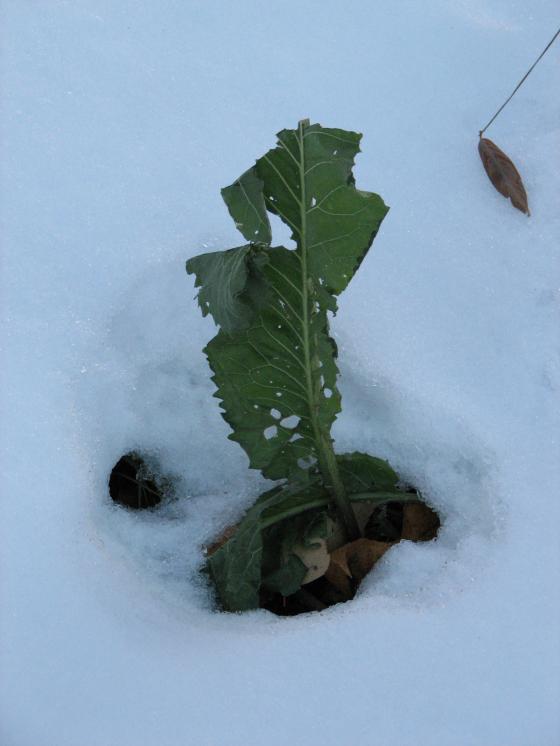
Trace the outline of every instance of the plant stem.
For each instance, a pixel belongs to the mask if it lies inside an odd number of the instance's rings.
[[[300,238],[302,269],[302,312],[306,383],[307,395],[310,407],[310,415],[318,452],[319,466],[326,486],[333,497],[333,501],[349,541],[354,540],[361,536],[354,512],[341,479],[330,435],[325,431],[319,418],[320,394],[318,388],[317,376],[313,374],[309,334],[309,308],[310,304],[307,268],[307,204],[305,174],[304,130],[309,124],[309,120],[301,120],[298,125],[300,192],[300,215],[301,231]]]
[[[328,487],[332,494],[337,511],[344,525],[348,540],[352,541],[362,537],[351,502],[347,494],[341,479],[335,455],[332,444],[332,440],[329,438],[323,445],[323,454],[326,462],[326,466],[331,483]]]

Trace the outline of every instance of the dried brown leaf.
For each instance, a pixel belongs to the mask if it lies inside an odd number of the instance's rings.
[[[420,502],[411,502],[403,505],[403,519],[401,539],[405,540],[420,541],[428,541],[434,538],[437,534],[440,525],[440,521],[437,513],[424,503]]]
[[[203,549],[206,556],[212,556],[216,552],[234,535],[238,528],[238,524],[234,524],[226,527],[222,532],[218,538],[214,540],[211,544],[204,547]]]
[[[485,170],[490,180],[494,186],[504,197],[509,198],[514,206],[525,214],[530,215],[528,204],[527,195],[520,175],[510,158],[490,140],[485,138],[480,138],[478,147],[480,156]]]
[[[364,538],[360,538],[337,549],[331,554],[329,567],[325,574],[325,578],[347,598],[351,598],[356,587],[370,571],[375,564],[394,543],[380,542]]]

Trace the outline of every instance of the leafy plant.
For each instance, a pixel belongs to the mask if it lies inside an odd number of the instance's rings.
[[[336,344],[329,334],[329,315],[337,312],[337,296],[345,289],[362,262],[388,210],[380,196],[356,189],[352,172],[361,137],[358,133],[322,127],[304,120],[294,129],[278,133],[278,144],[221,193],[231,215],[247,243],[237,248],[200,255],[187,261],[187,271],[195,275],[202,315],[210,314],[220,329],[205,349],[225,419],[233,429],[230,438],[238,442],[248,454],[251,468],[259,469],[266,478],[283,482],[259,497],[224,544],[208,558],[208,568],[224,608],[232,611],[257,608],[263,589],[289,595],[299,590],[309,570],[296,548],[317,546],[327,536],[329,521],[351,542],[361,536],[353,504],[364,501],[373,505],[416,498],[399,491],[398,476],[385,461],[360,453],[335,456],[330,429],[340,409]],[[295,250],[273,245],[268,212],[275,214],[291,229]]]

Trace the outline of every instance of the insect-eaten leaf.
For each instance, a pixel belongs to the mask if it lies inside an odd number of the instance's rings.
[[[225,420],[233,428],[229,437],[245,448],[252,468],[260,469],[264,476],[272,480],[297,478],[298,473],[317,463],[324,472],[331,448],[330,429],[340,409],[340,393],[337,386],[336,346],[329,333],[329,313],[336,312],[336,298],[347,286],[366,255],[388,210],[380,195],[356,189],[352,172],[361,137],[358,133],[301,122],[297,129],[279,132],[277,145],[222,193],[230,214],[249,245],[190,259],[186,271],[195,274],[199,301],[203,314],[211,314],[221,330],[205,348]],[[269,212],[280,218],[290,228],[296,247],[271,246]]]
[[[257,244],[249,244],[241,247],[199,255],[187,261],[186,266],[188,272],[196,275],[195,287],[200,287],[197,298],[204,317],[210,313],[216,322],[227,334],[247,328],[255,314],[267,301],[267,286],[262,270],[268,261],[268,257]]]
[[[315,597],[312,588],[323,582],[334,551],[363,534],[365,524],[375,507],[390,502],[417,499],[404,493],[396,473],[387,462],[359,452],[336,456],[330,431],[342,405],[338,386],[337,347],[329,331],[330,318],[336,313],[338,296],[344,291],[367,254],[388,209],[379,195],[356,188],[352,171],[362,136],[356,132],[324,127],[302,119],[296,129],[280,131],[277,144],[221,194],[246,243],[238,248],[198,256],[187,261],[187,272],[194,274],[202,315],[211,315],[220,330],[205,348],[222,414],[232,431],[229,437],[245,449],[251,468],[259,469],[265,478],[283,483],[262,494],[233,529],[229,529],[207,550],[207,570],[214,583],[221,607],[228,612],[287,605],[287,598],[308,610],[323,608],[333,602]],[[365,538],[348,560],[354,585],[366,572],[374,544]],[[277,217],[288,227],[296,247],[273,246],[269,213]]]
[[[517,209],[529,216],[530,213],[526,191],[520,175],[515,166],[508,156],[490,140],[481,137],[478,146],[480,156],[485,170],[490,180],[498,192],[510,200]]]

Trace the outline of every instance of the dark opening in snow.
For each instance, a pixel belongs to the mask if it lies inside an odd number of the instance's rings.
[[[129,508],[140,510],[154,507],[160,503],[164,495],[162,487],[158,485],[153,473],[139,453],[131,452],[122,456],[112,469],[109,481],[109,492],[113,501]]]

